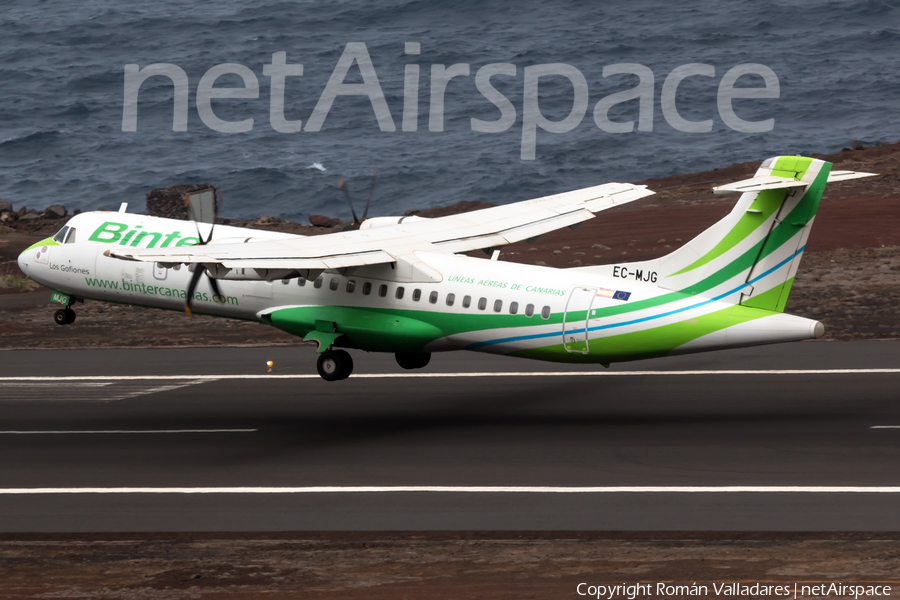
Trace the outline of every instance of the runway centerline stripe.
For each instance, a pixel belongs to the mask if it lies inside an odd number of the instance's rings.
[[[873,429],[900,429],[900,425],[889,425],[885,426],[873,426],[869,428]]]
[[[0,435],[47,435],[51,434],[64,435],[91,434],[169,434],[202,433],[244,433],[257,432],[259,429],[190,429],[168,430],[31,430],[16,430],[0,431]]]
[[[360,494],[383,493],[446,493],[479,494],[515,493],[526,494],[613,494],[618,493],[641,494],[731,493],[835,493],[900,494],[900,486],[676,486],[619,486],[585,487],[515,486],[309,486],[305,487],[136,487],[0,488],[0,495],[104,494]]]
[[[385,373],[365,373],[352,375],[350,379],[400,379],[443,378],[533,377],[617,377],[654,376],[702,376],[725,375],[831,375],[900,374],[900,368],[873,369],[774,369],[651,371],[571,371],[515,372]],[[0,384],[7,382],[89,381],[132,381],[145,380],[162,381],[173,380],[178,381],[191,380],[198,383],[203,381],[281,379],[293,380],[300,379],[320,379],[318,374],[246,374],[188,375],[93,375],[71,376],[18,376],[0,377]]]

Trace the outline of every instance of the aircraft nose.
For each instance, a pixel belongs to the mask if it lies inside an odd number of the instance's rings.
[[[30,254],[28,250],[24,251],[18,256],[17,263],[20,270],[28,276],[28,257],[25,255]]]

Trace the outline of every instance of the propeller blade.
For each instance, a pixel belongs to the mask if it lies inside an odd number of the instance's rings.
[[[191,305],[194,293],[201,277],[207,270],[204,264],[195,263],[193,273],[187,291],[185,299],[185,313],[190,317],[192,314]],[[195,227],[197,231],[198,245],[202,246],[208,244],[212,239],[217,217],[217,201],[215,191],[213,188],[212,205],[212,217],[211,226],[208,235],[205,240],[199,227],[199,221],[194,220]],[[215,278],[208,277],[212,291],[214,292],[214,300],[217,301],[221,296],[218,285]],[[190,194],[184,198],[186,204],[190,204]],[[224,189],[222,195],[224,199]]]
[[[208,276],[209,283],[214,295],[214,301],[219,303],[222,296],[219,287],[215,278]]]
[[[345,181],[342,176],[338,182],[338,188],[342,190],[344,194],[351,211],[354,220],[353,223],[357,226],[360,222],[360,221],[354,209],[350,196],[349,190]]]
[[[371,200],[372,200],[378,174],[377,167],[373,167],[372,180],[369,187],[368,195],[362,218],[362,222],[366,220]]]
[[[191,306],[192,299],[200,278],[205,273],[205,267],[201,264],[195,262],[195,269],[194,271],[188,287],[185,299],[185,312],[189,317],[192,315]]]
[[[208,237],[204,245],[208,243],[212,240],[214,230],[216,223],[218,208],[218,203],[217,199],[215,195],[215,191],[214,189],[213,204],[213,215],[211,227]],[[224,189],[221,190],[222,199],[224,200]]]

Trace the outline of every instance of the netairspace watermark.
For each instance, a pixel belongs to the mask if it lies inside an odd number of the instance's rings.
[[[577,595],[599,599],[625,598],[632,600],[638,597],[647,597],[651,596],[663,598],[686,596],[756,597],[765,596],[788,598],[817,597],[853,598],[857,600],[861,597],[891,596],[891,586],[877,585],[845,584],[841,582],[799,583],[777,585],[756,583],[722,583],[679,585],[668,583],[646,583],[598,585],[586,583],[579,583],[576,588]]]
[[[272,54],[271,63],[263,65],[263,75],[270,80],[270,126],[279,133],[319,132],[338,96],[364,96],[369,98],[380,132],[396,132],[396,126],[365,42],[348,42],[307,120],[288,120],[285,116],[286,78],[304,76],[304,64],[290,64],[284,51]],[[589,110],[589,87],[583,72],[563,62],[528,66],[522,69],[522,128],[520,150],[522,160],[535,160],[538,129],[555,135],[572,131],[582,122]],[[625,133],[653,131],[655,100],[655,75],[649,67],[634,63],[619,63],[602,67],[602,78],[629,74],[638,76],[638,84],[633,88],[608,95],[593,105],[592,116],[597,128],[608,133]],[[241,133],[253,130],[254,118],[227,122],[215,115],[212,105],[214,99],[258,99],[261,85],[254,71],[241,64],[227,63],[213,66],[202,76],[196,90],[196,104],[199,117],[208,128],[221,133]],[[780,97],[779,79],[773,70],[762,64],[748,63],[735,66],[725,72],[718,84],[717,109],[722,122],[733,130],[745,133],[761,133],[773,130],[775,118],[747,122],[736,115],[732,104],[735,99],[775,99]],[[157,62],[143,67],[133,63],[124,65],[124,92],[122,132],[137,131],[139,89],[148,78],[159,76],[168,77],[174,86],[172,131],[187,132],[190,85],[188,75],[178,65]],[[471,131],[483,133],[501,133],[516,124],[519,112],[513,103],[492,84],[492,78],[519,78],[520,68],[511,63],[489,63],[478,68],[474,75],[476,90],[500,112],[496,120],[470,119]],[[661,87],[660,106],[665,121],[677,131],[688,133],[707,133],[713,130],[713,119],[695,121],[684,118],[675,105],[679,84],[689,77],[716,78],[716,67],[702,62],[680,65],[667,74]],[[472,77],[470,64],[462,63],[453,65],[431,64],[428,131],[444,131],[444,99],[447,86],[455,78]],[[572,89],[571,106],[565,119],[550,120],[540,107],[541,79],[564,77]],[[404,68],[404,88],[401,129],[405,132],[416,132],[418,124],[420,64],[406,64]],[[608,113],[615,105],[638,99],[638,121],[611,121]],[[238,75],[244,84],[240,87],[216,87],[216,81],[224,75]],[[762,77],[763,87],[734,87],[744,74]],[[358,67],[362,83],[346,83],[347,76],[354,64]],[[406,42],[405,55],[421,55],[421,45],[416,42]]]

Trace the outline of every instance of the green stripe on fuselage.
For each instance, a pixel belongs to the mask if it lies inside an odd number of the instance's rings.
[[[467,332],[494,329],[556,325],[562,326],[562,314],[556,313],[545,319],[536,314],[532,317],[488,312],[458,313],[434,312],[419,310],[338,306],[310,306],[289,308],[274,311],[270,316],[272,325],[294,335],[303,336],[316,329],[316,321],[333,322],[351,345],[360,349],[372,351],[421,351],[427,344],[444,337]],[[582,323],[586,317],[586,311],[580,311]]]
[[[666,356],[679,346],[701,337],[734,325],[772,315],[770,311],[761,310],[738,305],[733,305],[721,310],[682,321],[643,330],[589,340],[589,354],[569,353],[562,343],[512,352],[510,356],[558,362],[603,363],[620,362]]]

